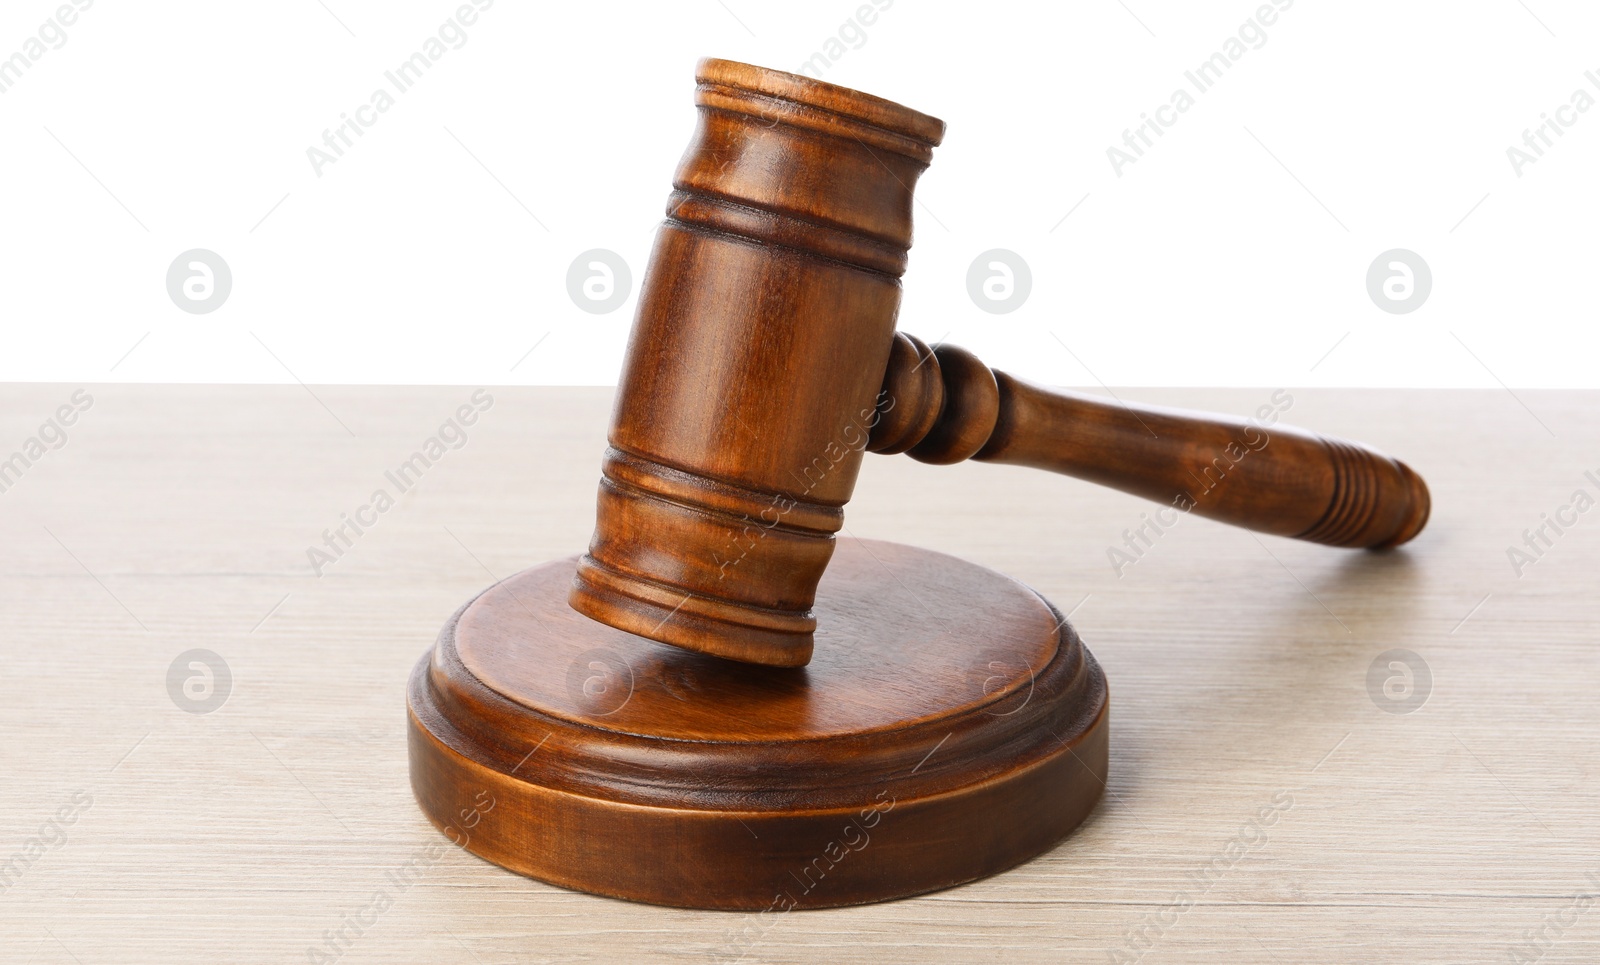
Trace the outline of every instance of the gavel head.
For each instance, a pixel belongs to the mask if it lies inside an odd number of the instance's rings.
[[[913,187],[943,135],[943,122],[882,99],[800,76],[719,60],[704,60],[696,69],[698,126],[680,166],[641,290],[602,468],[596,531],[578,567],[569,602],[576,610],[611,626],[690,649],[757,664],[794,668],[810,660],[816,623],[811,610],[872,431],[893,403],[880,395],[894,337],[902,276],[911,240]]]

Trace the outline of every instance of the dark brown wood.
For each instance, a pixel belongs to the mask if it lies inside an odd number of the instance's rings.
[[[1289,429],[1258,412],[1256,422],[1114,404],[1028,385],[951,346],[936,351],[894,330],[912,225],[912,189],[944,133],[942,122],[887,101],[813,80],[723,61],[702,61],[697,72],[699,125],[681,166],[644,280],[601,473],[596,530],[586,555],[533,568],[491,588],[457,612],[413,674],[409,692],[412,783],[423,811],[456,844],[512,870],[585,891],[669,905],[775,911],[871,902],[940,888],[1003,870],[1048,848],[1088,816],[1103,789],[1107,766],[1106,681],[1063,617],[1026,587],[969,563],[893,544],[835,540],[866,450],[906,453],[928,463],[1000,460],[1076,475],[1244,526],[1343,546],[1388,546],[1413,537],[1428,517],[1427,488],[1406,466],[1358,446]]]
[[[652,903],[691,907],[782,911],[870,902],[938,889],[1006,869],[1051,847],[1090,813],[1103,790],[1107,764],[1107,694],[1101,670],[1062,616],[1031,590],[990,570],[944,555],[894,544],[843,539],[817,593],[816,610],[825,644],[808,667],[778,670],[731,662],[664,645],[585,619],[565,603],[577,559],[547,563],[497,584],[458,611],[412,676],[409,694],[411,781],[422,810],[456,844],[504,867],[566,887]]]
[[[1430,497],[1422,478],[1403,463],[1357,443],[1314,434],[1278,422],[1293,397],[1276,391],[1248,419],[1145,406],[1037,386],[987,367],[963,348],[942,345],[932,351],[917,338],[898,332],[885,382],[886,407],[871,444],[873,451],[900,452],[927,463],[948,464],[970,458],[1046,469],[1099,483],[1166,504],[1169,512],[1192,513],[1268,533],[1346,547],[1383,548],[1403,544],[1422,530],[1430,512]]]
[[[613,626],[719,656],[778,666],[800,666],[810,660],[816,621],[810,609],[861,464],[891,345],[912,221],[912,188],[942,136],[943,122],[884,100],[811,79],[710,59],[697,69],[699,124],[679,169],[641,292],[604,462],[595,535],[577,570],[571,605]]]
[[[641,292],[604,460],[594,538],[577,568],[570,604],[597,621],[692,650],[775,667],[804,666],[811,657],[818,620],[811,609],[867,447],[941,464],[974,458],[1047,468],[1125,489],[1187,511],[1268,532],[1344,546],[1387,546],[1406,541],[1425,525],[1429,503],[1423,481],[1405,465],[1357,445],[1274,424],[1108,404],[1092,397],[1047,391],[992,370],[966,352],[945,346],[936,354],[894,329],[912,224],[912,190],[943,134],[943,122],[878,98],[802,77],[709,59],[697,71],[699,124],[679,170]]]

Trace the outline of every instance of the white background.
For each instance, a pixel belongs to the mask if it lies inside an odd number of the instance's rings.
[[[1596,387],[1596,165],[1600,108],[1583,115],[1541,160],[1516,175],[1505,151],[1577,91],[1600,66],[1600,11],[1571,0],[1398,3],[1298,0],[1146,156],[1117,176],[1105,153],[1240,28],[1258,2],[941,3],[897,0],[824,76],[944,118],[949,134],[920,186],[917,231],[900,323],[906,331],[971,347],[991,364],[1049,384]],[[676,163],[693,129],[693,62],[709,54],[794,71],[856,14],[856,0],[779,5],[740,0],[594,4],[498,3],[336,163],[315,174],[306,154],[454,13],[458,0],[96,3],[1,98],[0,379],[40,381],[614,384],[635,300],[604,316],[578,310],[564,281],[575,254],[596,247],[619,252],[639,279]],[[980,312],[966,295],[967,265],[988,248],[1013,249],[1033,267],[1032,296],[1011,315]],[[211,315],[179,312],[164,288],[168,264],[191,247],[220,252],[234,273],[230,299]],[[1434,272],[1432,296],[1410,315],[1380,312],[1365,292],[1367,265],[1391,247],[1418,251]],[[59,2],[10,0],[0,12],[0,58],[22,49]]]

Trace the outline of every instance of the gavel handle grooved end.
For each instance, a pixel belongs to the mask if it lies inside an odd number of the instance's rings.
[[[1277,415],[1293,402],[1286,392],[1275,393],[1270,418],[1247,419],[1154,407],[1131,406],[1077,393],[1042,388],[993,370],[964,349],[943,345],[933,350],[917,338],[897,332],[886,372],[879,419],[867,448],[880,453],[905,452],[918,461],[947,465],[971,458],[1051,470],[1166,503],[1178,509],[1258,531],[1342,547],[1389,548],[1409,541],[1425,527],[1432,502],[1425,482],[1409,466],[1362,445],[1277,424]]]

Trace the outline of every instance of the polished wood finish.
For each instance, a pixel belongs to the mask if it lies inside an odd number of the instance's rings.
[[[943,133],[943,122],[888,102],[819,81],[724,61],[706,60],[696,72],[699,125],[674,179],[674,189],[642,287],[603,466],[595,535],[577,570],[571,605],[615,627],[718,656],[777,666],[801,666],[810,660],[816,623],[811,607],[857,476],[887,363],[911,234],[912,189]]]
[[[1431,501],[1424,481],[1407,465],[1362,445],[1278,424],[1290,397],[1280,390],[1246,419],[1125,403],[1086,394],[1044,388],[987,367],[968,351],[944,344],[933,350],[913,336],[898,332],[885,382],[883,418],[874,429],[872,451],[902,452],[929,464],[952,464],[969,458],[1041,468],[1095,482],[1166,504],[1167,526],[1178,513],[1191,513],[1264,532],[1342,547],[1385,548],[1408,542],[1425,527]]]
[[[583,618],[565,604],[577,558],[544,564],[498,583],[459,610],[412,676],[409,699],[412,783],[423,810],[459,846],[507,868],[563,886],[627,899],[687,907],[781,911],[865,903],[934,890],[1000,871],[1051,847],[1088,815],[1104,788],[1107,764],[1107,701],[1104,676],[1061,614],[1026,587],[972,563],[895,544],[844,539],[819,588],[817,606],[827,643],[808,667],[773,671],[660,644]]]
[[[811,659],[818,622],[812,606],[868,447],[942,465],[971,458],[1039,467],[1092,480],[1165,503],[1157,516],[1191,512],[1265,532],[1340,546],[1383,548],[1412,539],[1427,521],[1430,498],[1420,477],[1403,464],[1359,445],[1285,427],[1269,405],[1248,420],[1110,404],[1092,397],[1047,391],[990,369],[964,350],[942,345],[937,352],[894,329],[911,234],[913,189],[943,134],[943,122],[888,101],[812,79],[709,59],[696,70],[699,124],[682,162],[644,281],[604,458],[594,536],[578,566],[570,599],[576,610],[614,627],[699,652],[776,667],[801,667]]]
[[[448,622],[431,657],[418,664],[410,689],[412,782],[423,811],[462,847],[515,871],[584,891],[683,907],[776,911],[866,903],[939,889],[1004,870],[1049,848],[1088,816],[1104,787],[1108,760],[1106,681],[1063,617],[1024,586],[957,559],[887,543],[835,542],[873,429],[879,420],[912,224],[912,189],[943,133],[943,122],[865,94],[745,65],[705,60],[697,69],[699,126],[679,168],[642,288],[603,463],[595,533],[586,555],[527,571],[488,590]],[[813,661],[814,634],[826,644]]]

